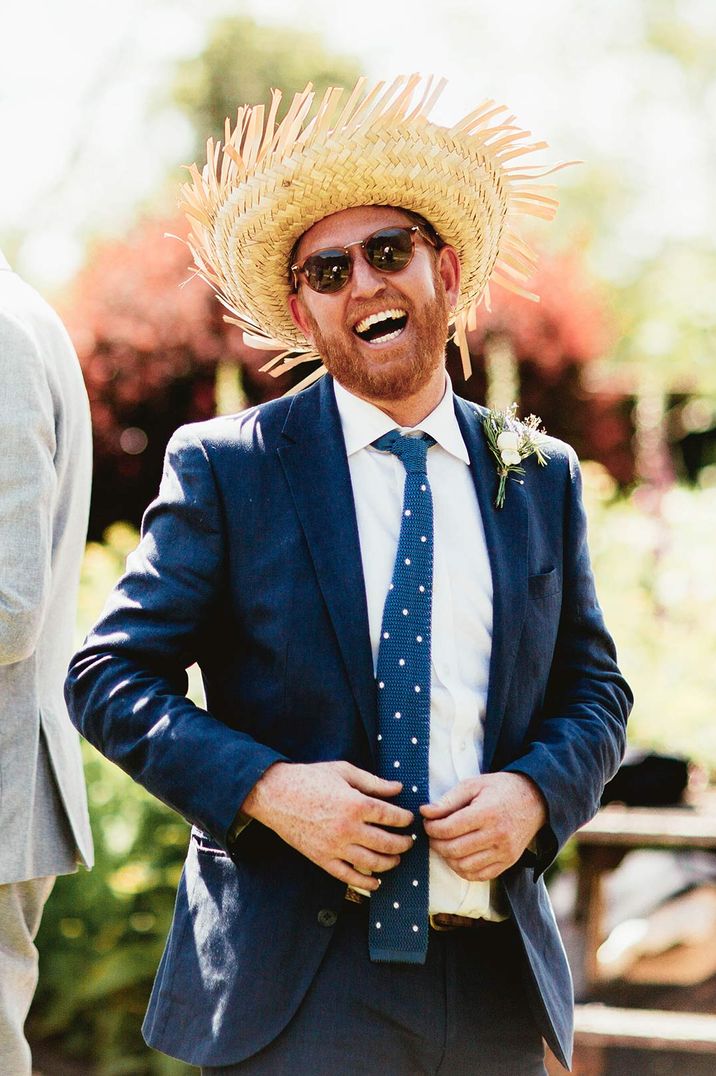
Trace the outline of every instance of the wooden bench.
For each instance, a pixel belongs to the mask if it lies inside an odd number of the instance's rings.
[[[678,1052],[686,1054],[716,1055],[716,1015],[666,1011],[616,1008],[596,1003],[575,1006],[575,1061],[574,1076],[602,1076],[606,1066],[606,1048],[615,1048]]]
[[[605,873],[616,868],[628,852],[637,848],[700,849],[716,851],[716,793],[712,790],[686,806],[674,808],[631,808],[614,804],[604,808],[574,836],[579,858],[576,914],[583,931],[584,949],[584,980],[588,993],[598,986],[601,978],[597,953],[605,935],[603,882]],[[681,1052],[694,1055],[716,1055],[716,1015],[699,1013],[617,1008],[593,1002],[575,1006],[575,1045],[578,1052],[574,1076],[601,1076],[605,1067],[605,1054],[608,1047],[615,1048]],[[555,1062],[548,1065],[550,1074],[565,1071]]]
[[[580,1045],[594,1047],[619,1046],[623,1048],[689,1052],[693,1053],[716,1054],[716,1015],[673,1011],[616,1008],[596,1003],[590,1003],[575,1006],[575,1042]]]
[[[628,852],[637,848],[700,849],[716,851],[716,797],[710,792],[690,806],[670,808],[641,808],[610,805],[599,811],[595,817],[574,835],[579,857],[576,913],[584,934],[584,978],[586,990],[590,991],[600,980],[597,951],[604,938],[603,875],[616,868]]]

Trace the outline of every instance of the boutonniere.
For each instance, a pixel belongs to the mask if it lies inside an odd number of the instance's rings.
[[[541,447],[545,439],[545,432],[540,427],[541,419],[533,414],[523,421],[516,418],[516,403],[504,410],[490,410],[483,423],[489,448],[496,460],[499,483],[495,504],[497,508],[502,508],[505,502],[506,482],[510,475],[522,475],[526,472],[520,463],[534,453],[540,466],[545,466],[549,458]]]

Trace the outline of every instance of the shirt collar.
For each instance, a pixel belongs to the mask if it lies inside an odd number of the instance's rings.
[[[335,396],[348,457],[369,446],[378,438],[397,427],[395,421],[374,405],[354,395],[334,380]],[[445,391],[440,402],[432,412],[410,429],[427,433],[447,452],[469,465],[469,456],[455,414],[451,381],[446,373]],[[407,432],[406,428],[398,427],[403,432]]]

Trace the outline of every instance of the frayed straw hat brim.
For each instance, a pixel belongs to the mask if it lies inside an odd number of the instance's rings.
[[[443,241],[455,247],[462,267],[461,293],[456,315],[463,342],[471,313],[492,280],[534,299],[522,286],[534,269],[534,254],[515,232],[515,217],[526,213],[552,219],[557,202],[533,183],[545,173],[512,162],[546,144],[526,142],[530,133],[515,127],[505,108],[488,101],[450,129],[430,122],[427,117],[445,83],[415,75],[367,90],[365,79],[359,81],[341,110],[342,89],[327,90],[312,121],[305,123],[313,98],[310,87],[296,95],[283,122],[275,124],[280,93],[275,90],[267,116],[262,105],[240,109],[233,132],[227,120],[224,146],[208,142],[208,161],[201,174],[192,166],[191,183],[184,186],[182,203],[193,227],[188,240],[198,271],[213,287],[252,345],[284,351],[272,364],[275,373],[317,356],[288,315],[289,257],[294,244],[311,225],[334,212],[363,205],[390,205],[420,214],[432,224]]]

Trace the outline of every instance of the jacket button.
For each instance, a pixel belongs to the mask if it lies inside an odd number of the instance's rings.
[[[337,920],[337,913],[331,909],[322,909],[318,912],[317,919],[319,924],[324,927],[330,927],[334,926]]]

